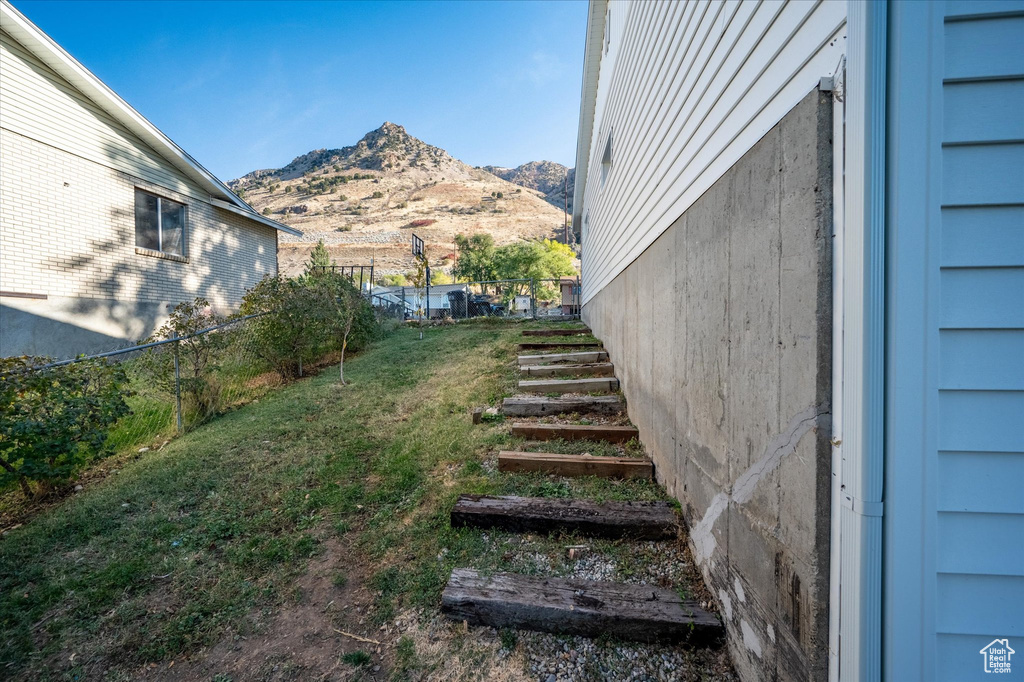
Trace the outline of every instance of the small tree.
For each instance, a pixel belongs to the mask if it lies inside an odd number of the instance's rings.
[[[0,359],[0,474],[17,481],[26,497],[35,496],[29,481],[40,482],[39,493],[45,492],[52,482],[68,478],[93,458],[107,452],[106,446],[110,427],[130,411],[125,398],[130,395],[123,367],[102,361],[80,362],[53,368],[44,368],[51,358],[20,356]]]
[[[360,293],[352,283],[346,277],[336,277],[329,285],[330,294],[331,326],[340,346],[339,373],[339,380],[342,385],[346,385],[344,374],[344,365],[345,357],[353,332],[366,304]]]
[[[416,313],[420,320],[420,326],[422,327],[424,308],[425,289],[428,283],[427,278],[428,263],[429,263],[426,247],[424,246],[422,256],[416,258],[416,268],[407,275],[408,279],[417,292],[417,300],[420,304],[416,311]]]
[[[495,245],[493,237],[486,233],[479,233],[468,237],[459,233],[455,239],[457,250],[457,260],[453,272],[455,277],[464,281],[486,281],[495,279]]]
[[[326,247],[322,239],[320,239],[317,244],[311,252],[309,261],[307,262],[305,272],[307,273],[319,271],[324,272],[331,268],[332,262],[329,251]]]

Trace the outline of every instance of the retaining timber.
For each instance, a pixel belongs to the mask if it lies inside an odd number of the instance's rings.
[[[515,396],[504,399],[502,405],[502,413],[508,416],[520,417],[543,416],[559,414],[580,413],[604,415],[618,414],[624,410],[624,404],[619,396],[615,395],[608,396],[547,397],[537,396]]]
[[[578,335],[591,334],[592,332],[589,328],[581,327],[582,328],[560,329],[532,330],[523,331],[523,336],[540,337],[573,336]]]
[[[594,426],[553,424],[541,424],[525,422],[517,422],[511,426],[511,435],[532,440],[588,440],[618,443],[624,443],[639,437],[638,431],[635,427],[621,426],[608,426],[598,425]]]
[[[605,362],[609,359],[607,353],[601,350],[588,351],[571,353],[562,353],[531,355],[522,355],[518,356],[518,361],[520,365],[536,365],[544,363],[590,363]]]
[[[599,349],[603,346],[602,342],[525,342],[519,344],[519,350],[561,350],[584,349]]]
[[[500,628],[509,627],[594,637],[602,635],[647,642],[685,642],[695,645],[716,643],[722,636],[722,625],[717,617],[701,608],[697,602],[683,599],[673,590],[652,586],[631,585],[602,581],[534,577],[505,573],[484,577],[473,569],[455,568],[442,596],[442,612],[454,620]]]
[[[520,367],[520,373],[527,376],[577,376],[581,375],[602,376],[614,376],[614,365],[610,363],[589,363],[587,364],[565,364],[543,365],[526,365]]]
[[[495,528],[516,532],[561,533],[578,533],[586,536],[617,539],[659,540],[674,539],[678,533],[678,521],[674,510],[668,502],[659,501],[595,502],[583,499],[544,498],[511,496],[495,496],[463,494],[458,499],[451,512],[451,527]]]
[[[555,379],[521,380],[518,384],[519,389],[526,392],[539,393],[579,393],[602,392],[613,392],[619,389],[618,379],[611,377],[599,377],[595,378],[571,379]]]
[[[650,480],[653,476],[653,463],[648,458],[560,454],[556,453],[522,452],[514,451],[500,451],[498,457],[498,467],[500,472],[517,473],[544,473],[553,475],[570,477],[593,476],[610,478]]]

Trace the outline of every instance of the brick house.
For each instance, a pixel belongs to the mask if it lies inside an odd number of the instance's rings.
[[[298,234],[296,230],[261,216],[6,1],[0,5],[0,322],[0,355],[39,354],[63,357],[117,347],[149,335],[177,302],[204,295],[215,308],[227,311],[237,306],[245,290],[267,274],[277,272],[277,231]]]

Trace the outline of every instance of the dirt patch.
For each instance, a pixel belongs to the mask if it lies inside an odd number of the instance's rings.
[[[291,598],[267,619],[260,614],[252,614],[258,634],[247,636],[228,634],[217,644],[186,659],[172,661],[140,671],[139,678],[167,682],[207,682],[212,679],[236,682],[250,681],[281,682],[288,680],[330,681],[356,679],[386,679],[393,664],[395,637],[374,629],[367,614],[374,598],[366,583],[368,573],[365,567],[352,562],[353,550],[340,540],[331,538],[325,542],[323,554],[311,562],[306,573],[295,582]],[[344,661],[343,656],[359,651],[369,654],[371,660],[363,665],[354,665]]]

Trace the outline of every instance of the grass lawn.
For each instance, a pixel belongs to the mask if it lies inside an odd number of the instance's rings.
[[[288,678],[286,660],[265,674],[254,668],[241,676],[188,665],[198,654],[267,633],[281,613],[302,606],[327,614],[345,649],[320,646],[356,678],[376,662],[396,679],[431,666],[409,636],[383,647],[361,642],[343,633],[373,632],[415,612],[421,620],[436,617],[440,593],[453,565],[489,570],[539,570],[531,557],[548,554],[544,569],[559,574],[566,538],[529,538],[528,552],[508,549],[527,540],[494,541],[495,534],[449,528],[448,512],[461,492],[629,499],[663,499],[663,493],[651,483],[498,475],[487,462],[499,448],[516,445],[501,422],[472,426],[468,408],[497,402],[515,386],[513,365],[521,330],[537,325],[477,324],[439,328],[399,330],[345,364],[348,386],[338,385],[336,368],[285,387],[134,460],[0,538],[0,679],[136,679],[151,674],[161,679],[306,679],[299,669]],[[607,541],[595,546],[612,554],[626,550]],[[308,582],[315,570],[323,574],[322,585]],[[337,607],[349,598],[358,608]]]

